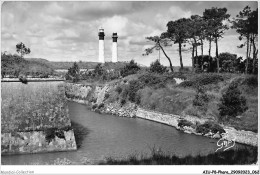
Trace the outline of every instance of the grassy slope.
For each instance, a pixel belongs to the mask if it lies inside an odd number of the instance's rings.
[[[238,118],[231,119],[223,123],[226,125],[230,125],[240,130],[248,130],[256,132],[258,131],[258,113],[258,107],[257,84],[250,86],[243,82],[247,79],[247,75],[233,74],[219,74],[223,77],[223,81],[218,81],[205,85],[208,94],[210,99],[206,106],[200,107],[193,106],[193,100],[196,94],[196,89],[194,86],[186,87],[174,84],[174,80],[165,82],[165,87],[161,88],[156,88],[149,86],[147,86],[137,92],[141,96],[141,100],[139,105],[144,108],[169,113],[181,115],[185,116],[186,115],[196,116],[201,118],[205,118],[213,120],[219,122],[219,117],[218,104],[223,93],[227,88],[232,81],[237,81],[238,77],[240,82],[239,87],[242,93],[246,98],[249,109],[245,112]],[[185,74],[188,81],[191,80],[194,82],[200,81],[199,79],[206,76],[203,74]],[[122,98],[122,94],[120,94],[115,91],[116,86],[114,89],[111,89],[110,94],[109,101],[114,101],[118,100]],[[139,75],[131,75],[124,78],[124,81],[127,82],[138,79]],[[124,88],[125,84],[119,81],[120,86]],[[209,76],[214,76],[217,74],[213,74]]]

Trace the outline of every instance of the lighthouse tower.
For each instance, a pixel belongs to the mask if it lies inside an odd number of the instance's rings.
[[[113,33],[112,37],[113,41],[112,46],[112,62],[117,62],[118,61],[117,54],[117,37],[118,39],[117,33]]]
[[[104,29],[101,27],[99,30],[98,34],[99,38],[99,62],[104,63],[105,62],[104,53],[104,38],[105,34],[104,33]]]

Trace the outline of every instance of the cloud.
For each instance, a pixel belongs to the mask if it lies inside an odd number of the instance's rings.
[[[186,11],[181,8],[176,6],[173,6],[169,8],[169,13],[170,17],[174,20],[176,20],[180,18],[189,18],[191,15],[192,14],[191,11]]]
[[[123,36],[127,36],[128,33],[127,32],[128,19],[125,17],[114,15],[116,16],[110,17],[112,18],[107,18],[103,19],[100,23],[105,30],[106,33],[108,33],[108,36],[111,37],[112,35],[112,33],[117,32],[118,34],[119,35],[125,37]]]
[[[15,38],[15,35],[10,33],[5,33],[1,36],[4,40],[5,39],[11,40]]]
[[[157,51],[146,57],[141,56],[145,49],[153,44],[149,42],[144,37],[159,35],[166,30],[166,25],[168,21],[190,16],[192,14],[201,14],[205,9],[214,6],[221,7],[226,6],[233,17],[245,6],[245,2],[213,2],[182,2],[178,1],[158,2],[93,2],[19,2],[4,2],[2,9],[2,24],[1,28],[2,42],[2,51],[7,51],[11,53],[15,53],[15,45],[19,42],[23,42],[26,46],[30,47],[32,52],[26,57],[40,57],[55,61],[59,60],[64,61],[70,60],[75,61],[79,60],[86,61],[96,61],[98,57],[98,29],[101,25],[105,30],[105,56],[108,61],[111,57],[111,45],[112,41],[111,36],[113,32],[117,32],[119,37],[118,40],[118,48],[119,60],[128,60],[133,58],[142,64],[148,65],[158,57]],[[219,41],[219,46],[220,52],[228,51],[244,55],[244,49],[237,49],[237,43],[239,42],[237,38],[238,34],[233,30],[230,30],[225,33],[224,38]],[[174,65],[179,65],[179,58],[176,44],[166,49]],[[183,53],[184,65],[191,65],[191,53]],[[168,61],[161,52],[162,63],[168,66]],[[204,52],[207,53],[208,46],[205,42]],[[258,3],[248,2],[252,7]],[[214,55],[214,43],[211,51]]]
[[[110,17],[116,15],[120,15],[132,13],[137,10],[141,10],[143,6],[138,6],[136,2],[111,2],[109,1],[97,2],[91,1],[93,2],[56,2],[52,4],[48,4],[50,8],[46,11],[52,15],[57,15],[61,16],[61,17],[69,20],[78,21],[95,20],[101,18]]]
[[[161,30],[161,32],[167,30],[166,25],[169,21],[178,20],[176,19],[183,18],[189,18],[191,15],[192,14],[191,11],[188,11],[181,8],[177,6],[170,6],[168,10],[166,12],[162,13],[157,13],[155,16],[155,26],[156,28]]]

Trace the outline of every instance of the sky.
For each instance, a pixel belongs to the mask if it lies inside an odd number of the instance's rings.
[[[14,1],[12,2],[3,2],[1,10],[1,52],[7,51],[13,55],[16,51],[15,47],[17,43],[22,42],[31,49],[31,54],[24,56],[27,58],[43,58],[52,61],[90,61],[94,62],[98,61],[98,28],[103,27],[105,31],[105,61],[111,61],[112,54],[111,50],[112,44],[112,33],[117,32],[119,37],[118,40],[118,61],[129,61],[133,59],[140,64],[147,65],[159,58],[159,52],[156,51],[147,56],[142,56],[145,49],[151,47],[152,43],[147,41],[144,37],[159,35],[167,30],[166,23],[183,17],[187,18],[194,14],[202,15],[204,10],[212,7],[227,8],[232,20],[247,4],[254,10],[258,6],[257,1],[164,1],[146,1],[100,1],[96,2],[92,1],[88,2],[58,1],[44,2],[36,1],[32,2],[28,1],[22,2]],[[224,34],[223,38],[219,40],[219,53],[228,52],[236,54],[245,58],[246,50],[237,48],[242,42],[238,40],[238,35],[234,29],[230,29]],[[174,66],[179,66],[178,46],[176,44],[165,49]],[[191,52],[182,53],[184,66],[191,66]],[[161,63],[165,65],[169,64],[166,58],[161,51],[160,56]],[[204,43],[204,54],[208,54],[208,42]],[[215,47],[213,42],[211,54],[215,57]],[[200,48],[198,48],[198,54],[200,54]],[[186,44],[186,48],[191,47]]]

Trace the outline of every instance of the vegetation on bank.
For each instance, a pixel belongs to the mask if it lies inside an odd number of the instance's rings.
[[[64,90],[61,86],[57,88],[56,84],[48,83],[40,83],[39,85],[31,86],[25,85],[20,83],[15,86],[12,84],[6,83],[2,85],[1,94],[2,98],[1,109],[1,131],[4,132],[30,131],[44,131],[48,132],[50,128],[62,129],[71,125],[70,120],[68,114],[68,108]]]
[[[248,130],[258,132],[258,125],[257,121],[258,117],[257,96],[258,83],[257,75],[251,75],[232,73],[227,72],[219,73],[208,73],[204,72],[200,73],[194,73],[190,71],[173,72],[169,72],[158,60],[152,63],[150,67],[146,68],[136,67],[138,66],[133,60],[119,70],[109,71],[100,64],[93,71],[92,76],[88,76],[86,80],[83,76],[79,76],[77,83],[84,84],[84,82],[106,83],[111,84],[111,89],[107,92],[105,100],[108,103],[119,103],[123,106],[129,103],[133,103],[146,109],[184,116],[189,115],[208,120],[214,123],[218,123],[219,133],[221,133],[221,128],[219,124],[222,124],[234,127],[239,130]],[[198,123],[192,128],[208,131]],[[214,129],[217,125],[210,125],[209,131]],[[180,78],[183,82],[178,84],[176,80]],[[115,74],[118,76],[111,78],[111,74]]]
[[[105,158],[105,160],[97,162],[94,162],[85,157],[80,160],[76,162],[71,160],[67,158],[58,158],[54,160],[54,161],[50,163],[46,162],[45,163],[39,162],[37,160],[32,163],[32,165],[92,165],[96,164],[101,165],[247,165],[256,164],[257,160],[258,151],[256,147],[249,147],[241,149],[233,149],[225,151],[221,151],[213,153],[207,155],[203,155],[179,157],[174,155],[170,155],[163,152],[159,150],[152,149],[151,153],[148,157],[146,154],[134,154],[120,159],[111,157]]]
[[[257,162],[258,152],[257,147],[249,147],[251,148],[239,149],[233,149],[225,151],[221,151],[213,153],[206,155],[188,156],[184,157],[180,157],[173,155],[169,155],[161,151],[157,151],[153,149],[150,156],[149,157],[141,154],[142,155],[131,155],[125,158],[121,159],[119,159],[111,157],[107,158],[105,161],[98,163],[101,165],[247,165],[252,164]]]

